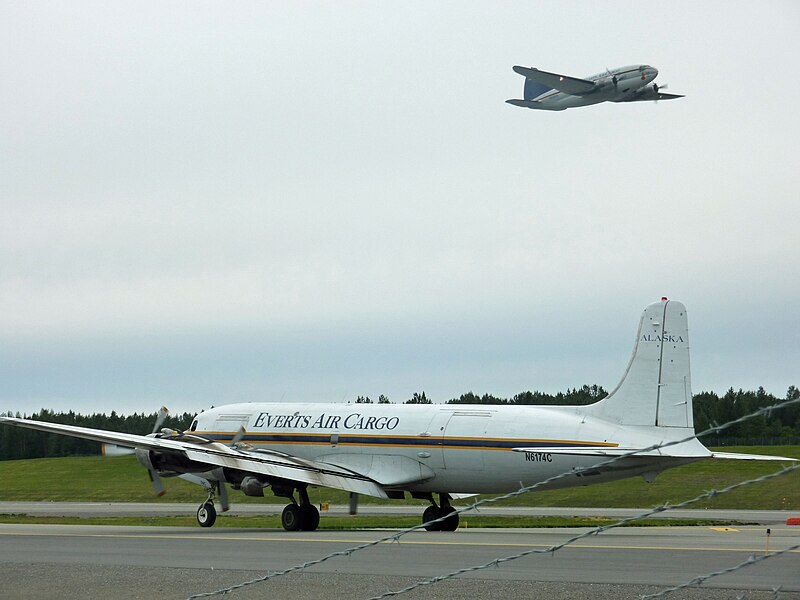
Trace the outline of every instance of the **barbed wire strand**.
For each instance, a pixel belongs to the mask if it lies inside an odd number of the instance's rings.
[[[423,586],[450,579],[462,574],[498,566],[503,563],[536,554],[547,554],[554,553],[575,542],[588,537],[593,536],[608,530],[626,525],[664,511],[683,508],[701,500],[710,499],[742,487],[775,478],[800,469],[800,464],[796,464],[751,480],[740,482],[719,490],[709,490],[694,498],[672,505],[666,504],[632,517],[626,518],[611,524],[599,526],[577,535],[561,543],[545,548],[534,548],[513,555],[494,559],[486,564],[462,568],[447,574],[434,577],[418,582],[400,590],[385,592],[368,600],[378,600],[403,594]]]
[[[698,576],[689,581],[668,589],[663,590],[658,593],[640,596],[640,600],[648,600],[663,597],[673,592],[695,585],[699,585],[712,578],[721,575],[734,572],[767,559],[800,549],[800,543],[776,552],[762,555],[752,555],[746,560],[734,566],[707,574]],[[776,599],[779,588],[773,589]]]
[[[717,425],[682,439],[652,445],[648,447],[634,450],[595,464],[589,467],[575,468],[503,495],[478,500],[436,519],[398,531],[388,536],[343,550],[334,552],[317,559],[300,564],[247,581],[214,591],[200,593],[188,596],[186,600],[222,595],[254,584],[263,582],[317,565],[336,557],[345,556],[388,542],[398,542],[402,536],[422,529],[450,518],[454,515],[477,509],[478,507],[516,497],[561,479],[577,475],[613,464],[631,456],[680,444],[723,430],[756,417],[769,414],[774,411],[800,402],[800,398],[783,401],[777,404],[762,408],[721,425]],[[651,515],[668,509],[659,506]],[[594,534],[611,527],[610,525],[602,528]]]

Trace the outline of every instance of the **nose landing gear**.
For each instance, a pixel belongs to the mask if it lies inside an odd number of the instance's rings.
[[[207,499],[197,510],[196,516],[198,523],[201,527],[212,527],[216,520],[217,513],[213,502],[215,497],[215,487],[213,484],[209,489],[209,493]],[[221,481],[218,485],[224,485]]]
[[[213,503],[209,501],[207,501],[198,508],[197,513],[197,521],[201,527],[210,527],[214,525],[216,518],[216,510]]]

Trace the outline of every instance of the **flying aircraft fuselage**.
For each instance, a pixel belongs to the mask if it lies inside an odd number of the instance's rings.
[[[635,95],[637,91],[646,86],[654,80],[658,74],[658,69],[647,65],[636,65],[617,68],[604,73],[597,74],[584,78],[597,84],[597,90],[585,96],[577,96],[553,90],[549,91],[533,99],[557,110],[590,105],[608,101],[615,102],[622,102]]]
[[[534,109],[555,111],[607,102],[628,102],[673,99],[683,96],[663,92],[664,86],[659,87],[654,81],[658,74],[658,70],[650,65],[632,65],[608,70],[583,78],[577,78],[566,75],[545,71],[532,67],[514,66],[512,70],[525,77],[523,98],[506,100],[512,105]]]

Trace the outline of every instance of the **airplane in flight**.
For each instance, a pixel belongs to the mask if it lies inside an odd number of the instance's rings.
[[[220,406],[197,414],[187,431],[159,430],[167,409],[161,411],[153,434],[139,435],[0,416],[0,423],[84,438],[132,450],[147,471],[157,494],[165,492],[161,477],[180,477],[206,487],[208,495],[197,511],[198,524],[208,528],[216,520],[215,498],[223,511],[229,510],[228,486],[249,496],[263,496],[266,488],[289,501],[282,514],[282,526],[289,531],[318,529],[320,514],[307,495],[309,485],[351,491],[351,500],[361,494],[390,499],[417,498],[431,502],[421,517],[429,530],[454,531],[460,522],[450,500],[482,493],[506,493],[567,472],[568,476],[547,484],[542,489],[581,486],[640,475],[649,482],[666,469],[709,458],[727,458],[794,461],[790,458],[711,452],[695,439],[655,450],[646,450],[653,445],[686,439],[694,434],[687,312],[683,304],[665,298],[646,307],[640,320],[632,356],[620,383],[607,397],[589,406],[504,406],[287,403],[239,403]],[[635,450],[644,450],[633,456],[623,456]],[[619,456],[612,464],[599,464]]]
[[[510,99],[505,102],[513,105],[533,109],[557,111],[609,101],[614,102],[653,101],[680,98],[684,95],[670,94],[662,91],[667,85],[660,86],[654,82],[659,70],[649,65],[635,65],[611,69],[582,79],[521,66],[514,66],[513,70],[517,73],[525,76],[523,99]]]

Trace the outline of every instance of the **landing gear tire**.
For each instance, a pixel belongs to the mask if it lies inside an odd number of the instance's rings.
[[[440,531],[446,531],[451,532],[457,530],[459,523],[459,515],[454,507],[450,506],[445,507],[440,507],[440,516],[449,515],[446,519],[436,525],[439,525]]]
[[[284,529],[288,531],[298,531],[302,529],[303,521],[303,512],[300,506],[293,504],[289,504],[283,510],[281,518],[281,522]]]
[[[197,509],[197,521],[201,527],[210,527],[214,525],[216,518],[216,510],[212,502],[206,502]]]
[[[423,523],[427,523],[436,519],[444,515],[440,513],[440,510],[438,506],[428,506],[423,513],[422,519]],[[441,522],[436,523],[427,524],[423,527],[428,531],[441,531]]]
[[[436,519],[439,519],[448,515],[446,519],[429,525],[425,525],[426,531],[454,531],[458,528],[459,522],[459,516],[456,512],[455,508],[451,506],[441,507],[443,506],[430,506],[425,509],[422,517],[423,523],[427,523]]]
[[[318,528],[320,520],[320,513],[314,505],[309,504],[300,507],[302,516],[301,521],[301,529],[304,531],[314,531]]]

